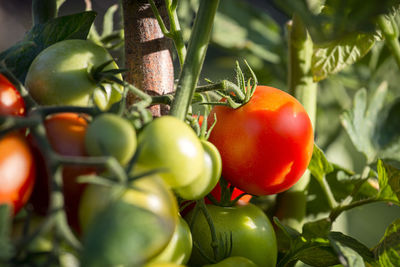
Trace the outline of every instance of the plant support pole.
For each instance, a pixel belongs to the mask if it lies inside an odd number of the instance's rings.
[[[205,57],[210,37],[215,15],[219,4],[219,0],[201,0],[190,38],[186,56],[178,83],[174,100],[171,109],[171,114],[179,119],[184,120],[192,100],[195,91]]]
[[[134,85],[138,88],[150,95],[161,95],[173,92],[174,88],[174,72],[171,52],[172,42],[169,38],[165,37],[153,12],[150,5],[147,0],[122,0],[123,9],[125,36],[125,64],[128,71],[126,75],[126,81]],[[165,24],[169,27],[169,21],[164,0],[157,0],[155,3]],[[150,108],[153,116],[160,116],[168,111],[167,107],[158,105]],[[129,107],[139,99],[133,94],[128,92],[127,102]]]

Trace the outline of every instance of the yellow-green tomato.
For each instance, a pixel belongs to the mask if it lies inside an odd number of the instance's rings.
[[[150,264],[146,264],[145,267],[185,267],[187,266],[179,264],[173,263],[148,263]]]
[[[65,105],[86,106],[91,105],[91,101],[92,97],[98,107],[103,110],[108,109],[112,104],[117,102],[121,99],[123,87],[119,85],[111,86],[105,84],[105,90],[101,89],[89,73],[93,67],[97,67],[113,59],[106,49],[87,40],[65,40],[56,43],[43,50],[34,60],[31,65],[26,76],[25,85],[33,98],[41,105]],[[104,70],[119,68],[113,60]],[[122,79],[121,75],[117,73],[116,77]]]
[[[202,267],[260,267],[250,260],[246,258],[237,256],[231,256],[233,257],[229,257],[219,262],[214,264],[205,265]]]
[[[178,208],[176,198],[162,179],[156,175],[136,179],[132,184],[132,188],[125,191],[122,197],[122,199],[126,202],[143,209],[148,210],[158,215],[165,223],[165,234],[171,238],[178,221]],[[96,215],[106,208],[114,197],[114,194],[120,194],[119,190],[112,191],[110,187],[94,184],[90,184],[86,187],[81,199],[79,209],[79,219],[81,228],[83,233],[87,231]]]
[[[191,183],[203,172],[204,166],[204,150],[199,139],[193,130],[184,122],[172,116],[163,116],[154,120],[149,124],[139,133],[138,140],[138,145],[140,148],[140,152],[138,161],[138,165],[147,169],[162,168],[165,170],[159,174],[172,188],[182,187]]]
[[[136,132],[132,124],[127,120],[121,117],[111,113],[104,113],[96,117],[89,125],[85,135],[85,144],[88,154],[92,156],[98,156],[109,155],[113,156],[123,165],[127,164],[135,152],[137,145]]]
[[[215,187],[218,182],[221,175],[222,165],[221,157],[216,147],[211,143],[205,140],[201,141],[204,151],[204,159],[205,167],[201,175],[195,179],[195,181],[184,187],[176,188],[175,191],[178,195],[184,199],[191,200],[195,200],[200,199],[206,196]]]
[[[177,226],[173,235],[169,243],[165,249],[161,253],[151,260],[151,263],[166,263],[185,264],[188,262],[192,251],[192,238],[189,226],[184,219],[179,216],[179,220]]]

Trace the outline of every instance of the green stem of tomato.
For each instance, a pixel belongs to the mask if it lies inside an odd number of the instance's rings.
[[[171,0],[166,0],[166,2],[167,10],[170,22],[170,30],[169,32],[174,43],[176,49],[180,64],[180,65],[182,69],[186,56],[187,52],[179,22],[179,21],[177,13],[177,1],[173,1],[171,4]]]
[[[292,94],[302,103],[310,118],[312,125],[315,126],[317,98],[317,85],[313,80],[311,71],[313,48],[313,43],[310,36],[307,31],[306,27],[298,16],[295,13],[292,20],[288,27],[289,44],[288,85]],[[306,196],[305,189],[309,182],[310,177],[308,170],[294,186],[287,191],[279,194],[277,208],[277,212],[280,213],[280,219],[285,223],[297,230],[300,230],[306,213]],[[297,206],[294,209],[292,205]]]
[[[219,0],[201,0],[199,8],[194,24],[189,42],[188,49],[177,86],[175,97],[174,101],[172,105],[170,114],[182,120],[184,120],[192,100],[196,86],[198,81],[205,57],[211,34],[211,31],[215,15],[219,4]]]
[[[218,259],[219,257],[219,244],[216,231],[212,218],[209,213],[206,206],[204,199],[201,199],[197,201],[197,204],[202,212],[209,226],[211,235],[211,246],[213,250],[214,254],[214,259]]]
[[[33,0],[32,3],[32,12],[33,24],[35,25],[44,23],[51,19],[56,17],[57,15],[57,5],[56,0]]]
[[[387,45],[391,52],[399,68],[400,68],[400,44],[398,39],[399,35],[399,30],[397,24],[393,21],[392,17],[389,25],[387,20],[384,15],[380,15],[379,17],[378,15],[377,23],[383,34],[385,38],[385,44]]]
[[[325,175],[322,179],[317,179],[323,191],[324,192],[329,205],[330,209],[332,209],[336,208],[338,204],[335,199],[333,194],[329,186],[329,185],[326,180],[326,179]]]

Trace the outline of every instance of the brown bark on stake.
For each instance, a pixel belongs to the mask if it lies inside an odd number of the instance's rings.
[[[123,8],[125,35],[125,66],[128,70],[126,76],[126,80],[150,95],[160,95],[174,91],[174,71],[171,51],[172,45],[172,41],[168,38],[164,36],[155,17],[150,5],[147,0],[123,0]],[[159,0],[155,2],[167,28],[169,27],[169,21],[164,1]],[[168,112],[168,106],[157,106],[151,107],[152,116],[159,116]],[[128,94],[127,102],[130,106],[136,101],[136,97],[132,94]]]

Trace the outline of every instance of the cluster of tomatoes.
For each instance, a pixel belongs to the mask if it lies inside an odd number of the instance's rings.
[[[123,88],[119,85],[105,85],[100,88],[87,69],[102,64],[112,58],[105,50],[87,41],[71,40],[58,43],[44,50],[34,61],[29,70],[25,84],[31,96],[41,106],[89,106],[94,104],[104,111],[94,116],[88,114],[57,112],[45,116],[43,123],[46,138],[56,155],[104,160],[103,166],[92,164],[63,164],[62,173],[64,208],[70,226],[86,246],[99,247],[105,244],[96,244],[98,236],[108,234],[98,230],[103,219],[119,239],[122,234],[112,227],[118,228],[140,216],[152,223],[152,231],[157,234],[157,239],[148,241],[150,234],[142,233],[140,223],[132,224],[123,235],[137,237],[137,242],[146,242],[147,247],[141,255],[130,255],[128,246],[119,248],[132,258],[118,263],[116,259],[97,257],[103,265],[124,264],[154,266],[206,266],[275,266],[277,257],[277,245],[273,227],[265,213],[258,207],[247,200],[239,202],[233,201],[231,205],[216,205],[204,200],[208,194],[218,202],[223,194],[233,188],[221,188],[218,183],[222,175],[227,182],[236,187],[228,200],[232,200],[242,193],[254,195],[266,195],[279,193],[291,187],[303,174],[310,160],[313,147],[313,133],[310,121],[303,107],[292,96],[272,87],[258,86],[251,100],[237,110],[222,106],[215,106],[209,116],[208,125],[213,125],[209,140],[199,138],[188,124],[172,116],[163,116],[155,119],[140,129],[135,129],[131,121],[123,116],[107,111],[110,106],[121,99]],[[6,133],[0,140],[0,203],[11,204],[15,215],[28,203],[35,213],[50,217],[49,207],[51,200],[52,177],[49,173],[49,160],[42,152],[40,146],[26,129]],[[25,103],[17,90],[4,76],[0,76],[0,115],[25,116]],[[195,208],[179,215],[179,205],[188,201],[196,201],[200,204]],[[101,263],[83,255],[81,266],[94,266]],[[111,218],[119,212],[124,213],[123,219]],[[118,246],[118,242],[110,242],[110,246]],[[77,177],[86,175],[84,182]],[[123,174],[115,175],[118,170],[123,170]],[[115,163],[121,168],[110,168]],[[115,63],[111,63],[110,68],[116,68]]]

